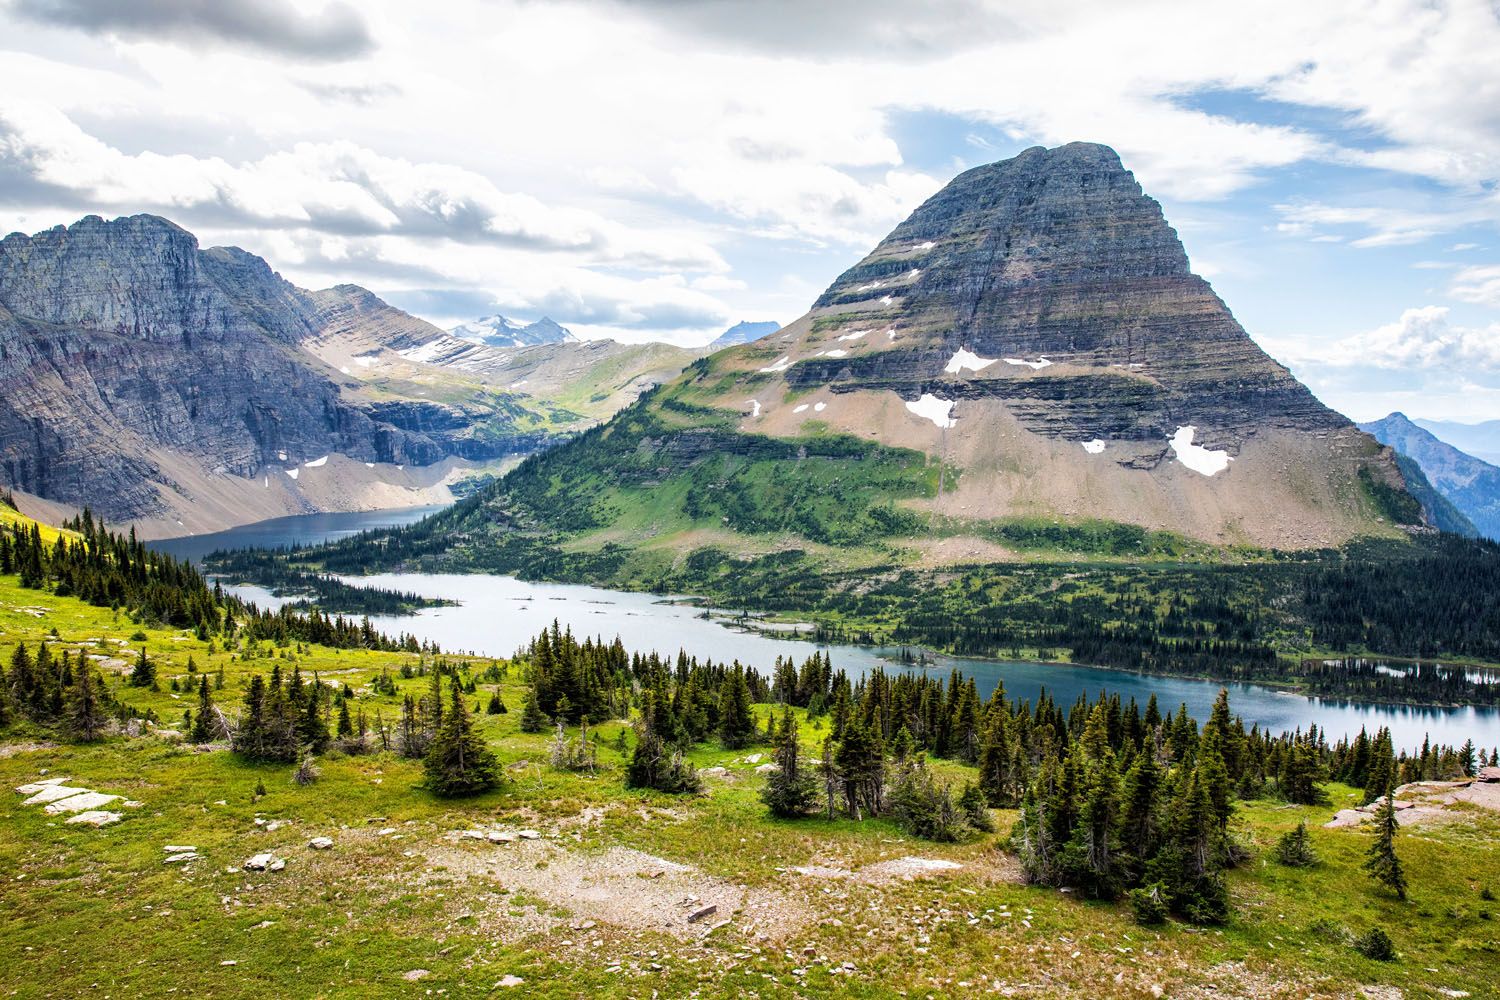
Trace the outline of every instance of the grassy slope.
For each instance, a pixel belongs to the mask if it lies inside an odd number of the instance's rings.
[[[1324,864],[1309,873],[1290,872],[1257,857],[1231,876],[1238,917],[1222,931],[1142,930],[1124,908],[1013,884],[992,836],[958,847],[914,843],[883,822],[769,822],[756,797],[760,779],[733,754],[706,747],[693,752],[698,765],[729,764],[736,780],[709,783],[710,795],[686,800],[623,792],[620,755],[609,747],[622,724],[602,726],[601,774],[593,778],[554,773],[545,766],[545,737],[520,734],[517,711],[480,722],[514,779],[512,786],[466,803],[439,802],[417,788],[419,767],[387,755],[324,760],[319,783],[299,789],[286,767],[244,765],[225,752],[196,753],[156,739],[27,749],[43,735],[11,732],[0,750],[0,924],[0,987],[15,996],[133,995],[310,996],[487,995],[507,973],[525,978],[527,996],[678,996],[958,995],[1001,984],[1026,995],[1075,996],[1187,996],[1213,982],[1216,996],[1355,996],[1358,984],[1395,983],[1410,997],[1434,997],[1439,986],[1485,996],[1500,969],[1500,934],[1476,892],[1500,881],[1500,821],[1488,814],[1401,837],[1414,895],[1404,906],[1375,891],[1358,870],[1366,834],[1313,829]],[[535,907],[559,909],[517,893],[498,901],[506,883],[507,849],[462,844],[458,850],[494,857],[492,877],[466,880],[423,857],[451,830],[495,823],[536,826],[576,851],[626,845],[749,885],[781,888],[814,909],[819,919],[774,945],[746,938],[732,924],[691,945],[653,931],[596,927],[600,943],[562,926],[529,934],[506,931]],[[138,627],[103,610],[17,588],[14,578],[0,578],[0,658],[55,627],[65,643],[91,637],[128,638]],[[45,770],[145,802],[118,825],[100,830],[61,825],[8,790]],[[966,867],[940,879],[875,886],[801,879],[783,869],[815,862],[857,865],[908,854],[952,858]],[[182,635],[147,629],[146,649],[161,662],[162,682],[180,674],[190,653],[204,669],[226,671],[225,701],[238,700],[244,678],[271,661],[238,662]],[[1293,810],[1268,802],[1242,806],[1238,826],[1261,851],[1301,816],[1319,824],[1355,794],[1335,785],[1329,807]],[[1332,918],[1358,932],[1378,923],[1393,934],[1404,961],[1393,966],[1372,962],[1307,930],[1318,918]],[[355,686],[407,656],[312,649],[299,657],[303,668]],[[124,688],[119,695],[172,721],[188,701]],[[260,875],[225,871],[263,849],[289,858],[286,872]],[[188,869],[162,865],[162,846],[194,844],[207,858]],[[513,672],[500,687],[507,704],[518,708],[523,688]],[[360,692],[365,705],[392,718],[397,701]],[[335,838],[335,850],[313,853],[303,845],[320,833]],[[292,821],[274,834],[255,827],[256,816]],[[590,806],[607,810],[595,825],[575,821]],[[14,610],[18,605],[50,608],[42,619]],[[401,979],[411,969],[431,970],[419,985]],[[845,960],[856,966],[850,975],[827,972]],[[1013,918],[983,919],[988,910],[1010,910]],[[371,832],[391,826],[401,839]],[[269,794],[254,802],[257,781]]]

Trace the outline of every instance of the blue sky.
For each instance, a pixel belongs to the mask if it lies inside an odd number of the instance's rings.
[[[738,319],[795,319],[830,281],[957,171],[1035,146],[1087,139],[1113,145],[1177,228],[1192,260],[1254,337],[1335,406],[1359,420],[1389,412],[1472,421],[1500,417],[1500,19],[1489,0],[1269,0],[1262,4],[1011,0],[748,2],[455,0],[442,4],[162,0],[139,5],[100,0],[0,0],[0,230],[36,231],[86,215],[156,211],[195,231],[205,244],[241,244],[304,286],[354,281],[443,326],[496,310],[527,320],[546,313],[585,335],[702,343]]]

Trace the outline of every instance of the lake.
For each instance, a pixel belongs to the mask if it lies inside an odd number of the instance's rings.
[[[984,698],[1001,682],[1011,697],[1035,701],[1044,688],[1065,709],[1081,694],[1097,695],[1102,688],[1144,705],[1154,693],[1164,714],[1184,703],[1197,719],[1205,720],[1220,687],[1229,687],[1231,708],[1249,724],[1276,732],[1320,725],[1332,739],[1388,725],[1398,747],[1417,748],[1429,734],[1434,742],[1461,744],[1467,737],[1486,748],[1500,745],[1500,711],[1489,709],[1444,709],[1375,705],[1303,696],[1258,686],[1152,676],[1074,664],[1061,665],[938,656],[933,667],[909,667],[894,661],[898,651],[839,645],[831,646],[749,632],[703,617],[702,609],[655,595],[612,591],[586,586],[528,582],[509,577],[445,574],[381,574],[350,581],[459,602],[457,606],[424,609],[414,616],[373,616],[374,626],[390,634],[405,632],[438,642],[444,649],[507,657],[555,619],[578,636],[620,637],[627,649],[675,654],[680,647],[697,657],[745,663],[767,673],[777,655],[803,660],[816,647],[829,652],[834,667],[854,676],[874,668],[932,670],[945,677],[954,668],[974,678]],[[216,548],[310,544],[374,528],[410,523],[438,508],[281,518],[210,535],[148,543],[154,548],[196,560]],[[259,587],[239,587],[235,591],[267,608],[283,603]]]

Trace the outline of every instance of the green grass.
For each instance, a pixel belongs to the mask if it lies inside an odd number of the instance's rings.
[[[1489,996],[1500,970],[1500,930],[1481,888],[1500,889],[1500,817],[1470,812],[1454,823],[1404,832],[1397,844],[1412,880],[1412,900],[1404,905],[1376,890],[1358,869],[1369,835],[1319,826],[1357,793],[1334,785],[1328,806],[1290,808],[1271,801],[1242,804],[1234,823],[1256,854],[1230,876],[1236,916],[1226,928],[1198,932],[1176,924],[1152,931],[1134,926],[1127,908],[1015,884],[995,834],[948,847],[914,842],[886,821],[771,821],[757,799],[760,779],[738,753],[702,745],[691,754],[698,766],[728,766],[734,780],[709,780],[706,795],[684,799],[623,791],[617,720],[603,725],[598,776],[555,773],[545,763],[547,738],[518,732],[521,678],[511,669],[499,687],[512,713],[479,720],[512,779],[505,788],[466,802],[441,802],[419,788],[420,766],[386,754],[323,758],[318,783],[299,788],[285,766],[249,766],[223,751],[201,753],[152,737],[87,746],[51,745],[44,732],[10,730],[0,747],[0,990],[18,997],[219,996],[491,996],[503,975],[522,976],[524,996],[957,996],[1008,987],[1019,996],[1146,997],[1159,985],[1171,997],[1212,982],[1217,996],[1357,996],[1361,984],[1397,985],[1407,997],[1437,997],[1439,987]],[[536,827],[572,852],[631,847],[743,885],[782,891],[813,917],[779,941],[759,940],[732,923],[699,942],[685,943],[659,931],[599,923],[597,947],[570,926],[590,913],[587,903],[506,891],[507,849],[444,841],[450,831],[490,824]],[[190,653],[201,669],[226,671],[221,700],[236,701],[248,674],[291,662],[357,688],[368,712],[393,717],[397,699],[376,697],[363,688],[380,669],[417,661],[401,654],[288,649],[249,662],[176,633],[145,627],[146,645],[165,681],[180,674]],[[128,639],[140,626],[110,612],[16,587],[14,578],[0,578],[0,659],[55,627],[64,644],[91,637]],[[144,802],[117,825],[99,830],[63,825],[8,791],[44,770]],[[858,866],[910,854],[950,858],[965,866],[952,876],[874,885],[802,878],[786,869],[812,863]],[[1308,928],[1327,920],[1357,933],[1381,925],[1395,938],[1401,962],[1378,964]],[[1287,870],[1265,859],[1277,836],[1305,816],[1323,863],[1310,871]],[[118,696],[173,723],[191,698],[117,687]],[[494,859],[493,874],[473,877],[427,856],[441,850]],[[207,859],[187,869],[161,863],[165,843],[194,844]],[[245,874],[239,862],[264,849],[289,859],[282,873]],[[538,910],[565,919],[553,929],[525,930]],[[334,838],[334,850],[315,853],[304,846],[316,834]],[[956,780],[973,772],[959,764],[937,762],[939,773]],[[255,825],[256,817],[291,822],[272,834]],[[824,734],[812,724],[802,729],[809,750]],[[425,679],[397,681],[402,692],[424,690]],[[578,823],[586,808],[604,811],[596,823]],[[401,978],[414,968],[431,971],[420,983]],[[15,609],[48,607],[42,619]]]

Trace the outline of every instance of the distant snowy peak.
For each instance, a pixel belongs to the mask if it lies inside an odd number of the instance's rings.
[[[727,330],[709,345],[715,348],[721,348],[739,344],[752,342],[779,330],[780,324],[773,321],[762,321],[758,322],[742,321]]]
[[[515,348],[560,343],[577,343],[579,338],[547,316],[529,324],[521,324],[499,314],[454,326],[448,331],[451,335],[470,342],[503,348]]]

